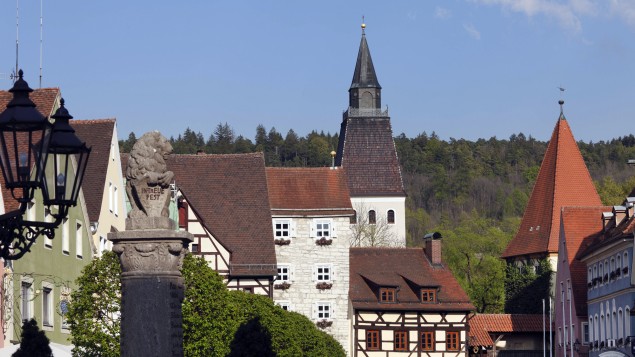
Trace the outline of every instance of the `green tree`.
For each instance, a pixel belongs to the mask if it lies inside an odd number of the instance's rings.
[[[37,322],[33,319],[24,322],[22,326],[22,330],[20,338],[20,346],[16,352],[11,356],[16,357],[53,357],[52,351],[49,345],[49,341],[44,332],[39,329]]]
[[[547,259],[540,259],[537,265],[526,265],[518,266],[514,264],[508,264],[506,269],[505,292],[505,312],[519,314],[538,314],[542,313],[542,300],[548,298],[550,294],[550,285],[553,272],[550,264]]]
[[[77,280],[78,288],[72,294],[67,317],[71,335],[71,342],[76,346],[73,350],[73,356],[92,356],[115,357],[120,355],[120,346],[119,342],[120,326],[121,287],[120,280],[121,269],[117,255],[112,252],[104,252],[101,258],[95,259],[83,269],[82,273]]]

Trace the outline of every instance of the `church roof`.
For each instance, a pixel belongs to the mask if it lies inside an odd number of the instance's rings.
[[[351,88],[381,88],[378,82],[369,49],[364,32],[362,32],[362,36],[359,48],[357,60],[351,86]]]
[[[231,252],[232,275],[277,275],[273,232],[268,195],[263,153],[244,154],[212,155],[169,155],[167,162],[168,169],[174,172],[176,184],[204,227]]]
[[[343,169],[319,168],[292,168],[270,167],[266,169],[270,205],[273,215],[292,216],[298,215],[303,216],[352,216],[354,212],[351,203],[345,174]]]
[[[570,276],[577,314],[579,316],[586,316],[587,306],[587,273],[586,264],[576,258],[578,254],[594,241],[602,232],[602,213],[612,208],[604,206],[596,206],[594,207],[563,207],[561,211],[561,224],[562,238],[565,242],[567,260],[565,264],[569,265]],[[559,252],[559,262],[563,261],[565,252]]]
[[[91,151],[82,185],[84,192],[84,196],[89,217],[91,221],[98,221],[100,216],[108,165],[110,157],[111,144],[115,128],[115,119],[103,119],[99,120],[74,120],[70,121],[71,126],[75,129],[76,135],[90,147]]]
[[[528,255],[554,253],[558,252],[560,221],[560,207],[565,206],[601,206],[601,201],[567,121],[562,113],[557,122],[543,159],[539,173],[520,225],[518,232],[502,254],[503,258]]]

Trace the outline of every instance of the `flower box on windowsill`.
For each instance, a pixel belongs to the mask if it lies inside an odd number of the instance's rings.
[[[615,271],[615,275],[618,277],[620,277],[621,273],[621,269],[619,268],[618,267]]]
[[[610,280],[615,280],[616,276],[615,272],[611,272],[610,275]]]
[[[620,346],[622,346],[624,341],[623,338],[619,338],[617,341],[617,345]]]
[[[316,284],[316,288],[320,290],[324,290],[331,289],[333,284],[331,283],[323,282],[321,282]]]
[[[622,274],[627,274],[628,272],[628,267],[624,267],[622,271],[624,273]]]
[[[322,246],[331,245],[332,243],[332,239],[324,238],[324,237],[317,240],[316,241],[316,245]]]
[[[333,322],[328,320],[323,319],[316,322],[317,327],[324,329],[331,326]]]
[[[291,285],[291,284],[287,282],[282,282],[284,283],[274,284],[274,289],[285,290],[289,289]]]
[[[277,245],[289,245],[291,242],[291,240],[289,239],[275,239],[274,242]]]
[[[608,274],[605,274],[603,278],[603,281],[604,283],[608,282]]]

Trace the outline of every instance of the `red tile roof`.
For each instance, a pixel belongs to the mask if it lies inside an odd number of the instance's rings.
[[[602,231],[602,212],[612,209],[610,207],[600,206],[594,207],[563,207],[561,211],[561,230],[564,235],[566,249],[576,309],[577,316],[586,316],[587,308],[587,271],[586,264],[576,258],[580,251],[585,249]]]
[[[472,317],[468,320],[470,341],[470,346],[493,346],[493,341],[489,333],[542,333],[543,329],[543,321],[546,321],[545,328],[549,328],[548,318],[541,315],[507,314],[479,314]]]
[[[405,196],[400,167],[392,133],[390,119],[386,117],[379,118],[361,117],[347,117],[342,121],[336,161],[336,165],[344,167],[346,171],[351,197],[366,196]]]
[[[351,203],[345,174],[343,169],[319,168],[271,168],[266,168],[269,199],[273,215],[296,216],[354,215]]]
[[[400,310],[423,311],[471,311],[475,309],[468,297],[456,280],[447,266],[443,265],[433,266],[430,262],[421,248],[350,248],[350,275],[349,296],[354,308],[360,310]],[[390,287],[399,287],[396,303],[379,303],[378,290],[381,286]],[[437,299],[439,303],[421,303],[419,293],[422,287],[439,287]]]
[[[250,153],[248,154],[214,155],[170,155],[167,161],[168,169],[174,172],[177,186],[202,223],[231,253],[232,275],[277,275],[273,233],[263,153]]]
[[[36,107],[41,114],[48,118],[52,115],[57,108],[61,94],[59,88],[43,88],[34,90],[29,96],[36,106]],[[7,189],[2,175],[0,173],[0,184],[2,188],[2,192],[5,208],[5,212],[9,212],[19,208],[19,203],[11,196],[11,191]],[[7,105],[13,97],[13,94],[3,89],[0,93],[0,112],[4,111]]]
[[[85,141],[87,146],[92,148],[85,173],[84,180],[82,184],[86,204],[90,221],[98,221],[101,210],[107,171],[110,154],[111,144],[115,128],[115,119],[103,119],[101,120],[74,120],[70,121],[71,126],[76,130],[76,135],[83,141]]]
[[[635,232],[635,216],[633,216],[633,208],[629,208],[630,216],[623,219],[615,226],[615,218],[613,218],[607,223],[603,233],[598,235],[587,245],[582,247],[577,256],[577,259],[582,259],[586,256],[599,248],[606,246],[625,239],[632,239]],[[603,212],[612,212],[612,207],[608,207]],[[628,196],[632,197],[632,194]]]
[[[566,119],[562,115],[557,122],[547,149],[535,184],[518,232],[502,254],[503,259],[517,256],[554,253],[558,252],[560,220],[560,207],[565,206],[600,206],[601,202],[587,168]]]

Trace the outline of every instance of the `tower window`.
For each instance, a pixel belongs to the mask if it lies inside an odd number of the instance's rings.
[[[387,215],[387,223],[392,224],[396,223],[395,222],[395,214],[394,210],[388,210]]]
[[[370,210],[368,213],[368,220],[369,224],[376,224],[376,212],[374,210]]]

